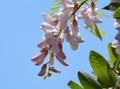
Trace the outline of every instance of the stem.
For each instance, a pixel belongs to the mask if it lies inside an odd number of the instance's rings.
[[[73,12],[70,16],[69,19],[72,17],[81,6],[89,0],[86,0],[80,4]]]
[[[87,0],[83,1],[80,5],[79,3],[77,8],[75,8],[75,9],[70,16],[68,20],[69,22],[69,20],[79,9],[82,5],[88,1],[89,0]],[[62,29],[60,27],[57,37],[58,39],[62,31]]]
[[[62,31],[62,29],[60,28],[58,33],[56,37],[59,38],[60,35]]]
[[[112,68],[112,70],[113,70],[115,74],[119,75],[119,74],[116,70]]]

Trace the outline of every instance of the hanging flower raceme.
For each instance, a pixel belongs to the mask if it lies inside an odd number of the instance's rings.
[[[49,53],[50,57],[48,62],[43,64],[39,73],[37,74],[40,76],[44,76],[44,78],[51,76],[52,71],[53,72],[55,73],[59,73],[61,72],[53,67],[55,58],[62,64],[65,66],[67,66],[69,65],[65,62],[66,56],[63,50],[63,43],[65,39],[70,45],[73,50],[77,50],[78,47],[80,43],[84,42],[84,40],[81,36],[79,29],[78,18],[77,20],[78,16],[77,14],[76,16],[76,12],[79,11],[81,12],[81,18],[84,19],[85,23],[85,27],[90,30],[92,30],[92,25],[97,23],[101,23],[101,20],[98,19],[97,13],[97,9],[94,3],[91,4],[90,7],[86,6],[83,6],[84,4],[87,0],[81,3],[80,1],[76,0],[62,0],[63,8],[61,8],[56,14],[55,12],[53,16],[48,15],[50,14],[43,13],[42,16],[45,22],[44,21],[41,25],[41,28],[45,33],[43,37],[43,41],[38,44],[38,46],[41,50],[39,54],[34,57],[32,57],[32,60],[37,66],[42,64],[44,61],[44,60]]]

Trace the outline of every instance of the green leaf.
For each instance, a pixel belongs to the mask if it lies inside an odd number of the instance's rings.
[[[60,6],[56,4],[51,8],[50,9],[50,10],[55,11],[59,9],[60,7]]]
[[[110,3],[111,6],[112,4],[112,6],[117,8],[120,7],[120,3],[114,2]]]
[[[115,51],[115,48],[112,47],[110,42],[108,45],[108,51],[111,62],[114,64],[117,59],[117,55]]]
[[[53,17],[55,12],[56,11],[54,11],[49,14],[49,15]]]
[[[94,29],[93,34],[99,38],[101,41],[102,39],[102,37],[98,28],[96,24],[93,25],[93,31]]]
[[[107,62],[103,56],[98,53],[94,51],[91,51],[90,54],[89,58],[90,62],[91,65],[93,70],[94,70],[94,72],[96,75],[98,79],[98,80],[103,87],[111,87],[115,85],[116,81],[115,75],[110,67],[109,63]]]
[[[119,70],[120,59],[120,55],[116,54],[115,50],[116,49],[112,47],[110,42],[108,45],[108,51],[111,61],[114,66],[112,67],[115,68],[117,70]]]
[[[118,57],[114,64],[114,68],[117,70],[119,70],[120,68],[119,69],[120,59],[120,55],[118,55]]]
[[[53,1],[59,4],[63,3],[62,2],[61,0],[55,0]]]
[[[108,5],[104,7],[101,9],[110,10],[110,5]]]
[[[108,36],[108,34],[101,29],[99,27],[98,29],[101,35],[102,33],[104,36]]]
[[[68,86],[72,89],[83,89],[83,88],[73,81],[69,81]]]
[[[120,19],[120,7],[118,8],[117,9],[114,13],[113,17],[116,19]]]
[[[102,88],[98,82],[90,75],[84,72],[78,72],[78,77],[81,83],[84,88],[85,89],[102,89]]]
[[[102,13],[98,13],[97,15],[103,17],[109,17],[107,15]]]
[[[110,6],[112,6],[116,8],[120,7],[120,3],[113,2],[108,5],[102,8],[102,9],[109,10],[110,10]]]

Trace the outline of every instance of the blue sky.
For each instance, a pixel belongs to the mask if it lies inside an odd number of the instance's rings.
[[[81,26],[80,30],[82,35],[85,39],[85,42],[79,45],[79,49],[76,51],[72,51],[67,43],[64,44],[64,50],[67,56],[66,62],[70,64],[67,68],[62,65],[57,61],[55,61],[55,67],[61,70],[61,74],[53,74],[52,77],[48,78],[49,79],[44,80],[40,77],[36,76],[42,66],[35,66],[33,62],[32,62],[30,58],[35,55],[39,52],[39,48],[37,48],[37,44],[41,41],[41,37],[43,33],[43,32],[40,31],[40,25],[43,21],[41,15],[44,11],[45,12],[49,13],[51,11],[48,10],[53,4],[52,0],[51,1],[47,0],[1,0],[0,3],[0,61],[1,59],[0,66],[0,89],[59,89],[69,89],[68,85],[67,84],[69,80],[73,80],[79,83],[78,79],[77,78],[77,72],[78,70],[83,71],[90,73],[92,71],[89,64],[89,58],[88,60],[90,50],[95,50],[103,55],[108,59],[109,59],[107,52],[107,43],[112,42],[117,31],[114,29],[113,25],[113,21],[111,17],[112,12],[105,11],[101,11],[106,13],[109,17],[110,18],[102,18],[105,22],[98,26],[105,31],[107,34],[108,32],[108,37],[103,36],[103,41],[101,41],[86,30],[84,29],[82,25]],[[107,0],[104,1],[100,0],[99,5],[103,7],[104,6],[108,4]]]

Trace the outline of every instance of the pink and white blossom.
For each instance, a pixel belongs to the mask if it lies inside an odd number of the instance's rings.
[[[117,50],[115,50],[117,54],[120,54],[120,42],[118,40],[114,40],[112,43],[112,47],[116,49]]]
[[[50,58],[48,62],[42,66],[41,70],[38,75],[41,76],[45,75],[46,74],[47,64],[49,64],[48,72],[50,67],[51,69],[51,65],[52,67],[54,63],[54,57],[56,57],[56,58],[59,62],[65,66],[67,66],[69,65],[65,62],[66,56],[63,50],[63,42],[65,38],[67,42],[69,42],[70,45],[73,50],[76,50],[78,47],[80,43],[84,42],[84,40],[81,36],[79,29],[78,18],[77,20],[76,10],[79,10],[80,12],[80,16],[79,14],[80,19],[83,19],[85,24],[85,28],[90,29],[88,30],[92,31],[92,26],[97,23],[101,23],[102,21],[98,18],[97,13],[97,9],[98,9],[92,1],[92,5],[91,3],[90,7],[86,6],[79,6],[82,5],[80,1],[78,0],[61,0],[63,5],[63,8],[58,11],[58,12],[53,15],[55,16],[50,16],[49,14],[43,13],[42,16],[44,20],[45,21],[41,24],[41,28],[45,33],[43,37],[43,41],[38,44],[38,46],[41,50],[39,54],[34,57],[32,57],[32,61],[36,63],[36,65],[41,65],[43,62],[45,58],[48,54],[48,53],[50,54]],[[48,73],[49,75],[49,72]]]
[[[85,28],[90,30],[91,32],[92,30],[92,26],[97,23],[101,23],[102,21],[98,18],[97,13],[97,7],[91,8],[93,7],[84,7],[84,6],[80,8],[80,13],[81,13],[78,18],[82,19],[81,18],[84,20],[85,24]]]
[[[52,18],[49,14],[43,13],[42,16],[46,23],[50,24],[54,26],[56,26],[58,22],[56,18]]]
[[[120,19],[114,19],[114,27],[119,30],[120,30]]]
[[[45,63],[41,68],[40,73],[39,71],[38,76],[44,76],[46,74],[46,70],[47,66]]]
[[[62,2],[65,8],[66,7],[74,7],[74,5],[73,0],[62,0]]]
[[[62,23],[63,21],[63,23],[67,23],[68,19],[69,19],[68,15],[67,15],[62,12],[59,12],[55,14],[55,16],[58,20],[58,21]]]
[[[44,47],[41,51],[41,53],[37,54],[37,55],[31,58],[33,62],[37,63],[34,65],[38,65],[37,66],[42,64],[44,60],[48,53],[48,50],[45,48]]]

